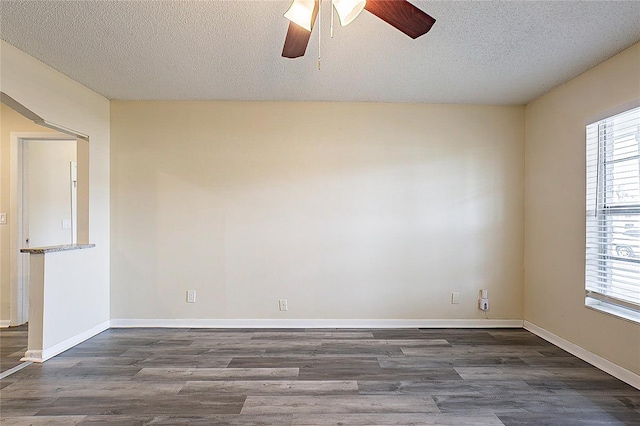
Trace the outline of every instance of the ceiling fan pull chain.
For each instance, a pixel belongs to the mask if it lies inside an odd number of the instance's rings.
[[[319,35],[318,44],[318,70],[322,69],[321,68],[321,39],[322,17],[322,0],[319,0],[318,19],[318,37]]]

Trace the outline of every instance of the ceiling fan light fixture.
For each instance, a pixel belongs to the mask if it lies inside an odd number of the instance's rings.
[[[340,20],[341,25],[345,26],[351,23],[360,13],[364,8],[366,4],[366,0],[333,0],[333,5],[337,13]]]
[[[313,14],[315,6],[315,0],[293,0],[293,1],[290,7],[284,15],[284,17],[308,31],[312,29]]]

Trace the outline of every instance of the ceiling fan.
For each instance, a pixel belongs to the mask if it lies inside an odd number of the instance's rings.
[[[353,21],[363,9],[371,13],[414,39],[428,32],[436,21],[435,19],[410,3],[406,0],[331,0],[340,20],[342,26],[347,25]],[[294,0],[284,16],[290,21],[282,53],[282,57],[293,58],[304,56],[319,9],[321,0]]]

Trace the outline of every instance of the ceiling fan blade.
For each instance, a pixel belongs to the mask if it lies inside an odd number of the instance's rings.
[[[407,1],[405,0],[368,0],[365,6],[366,10],[383,20],[414,39],[428,32],[436,21],[435,19]]]
[[[282,56],[288,58],[295,58],[304,56],[310,37],[311,33],[305,29],[290,21],[282,53]]]
[[[282,57],[291,58],[296,58],[304,55],[312,32],[290,21],[282,53]],[[311,28],[313,29],[319,9],[319,0],[315,0],[315,7],[312,15]]]

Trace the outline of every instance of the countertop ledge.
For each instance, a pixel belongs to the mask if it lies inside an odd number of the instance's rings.
[[[38,254],[42,254],[56,252],[76,250],[86,249],[95,247],[95,244],[70,244],[66,245],[62,245],[42,247],[28,248],[24,248],[20,250],[21,253]]]

